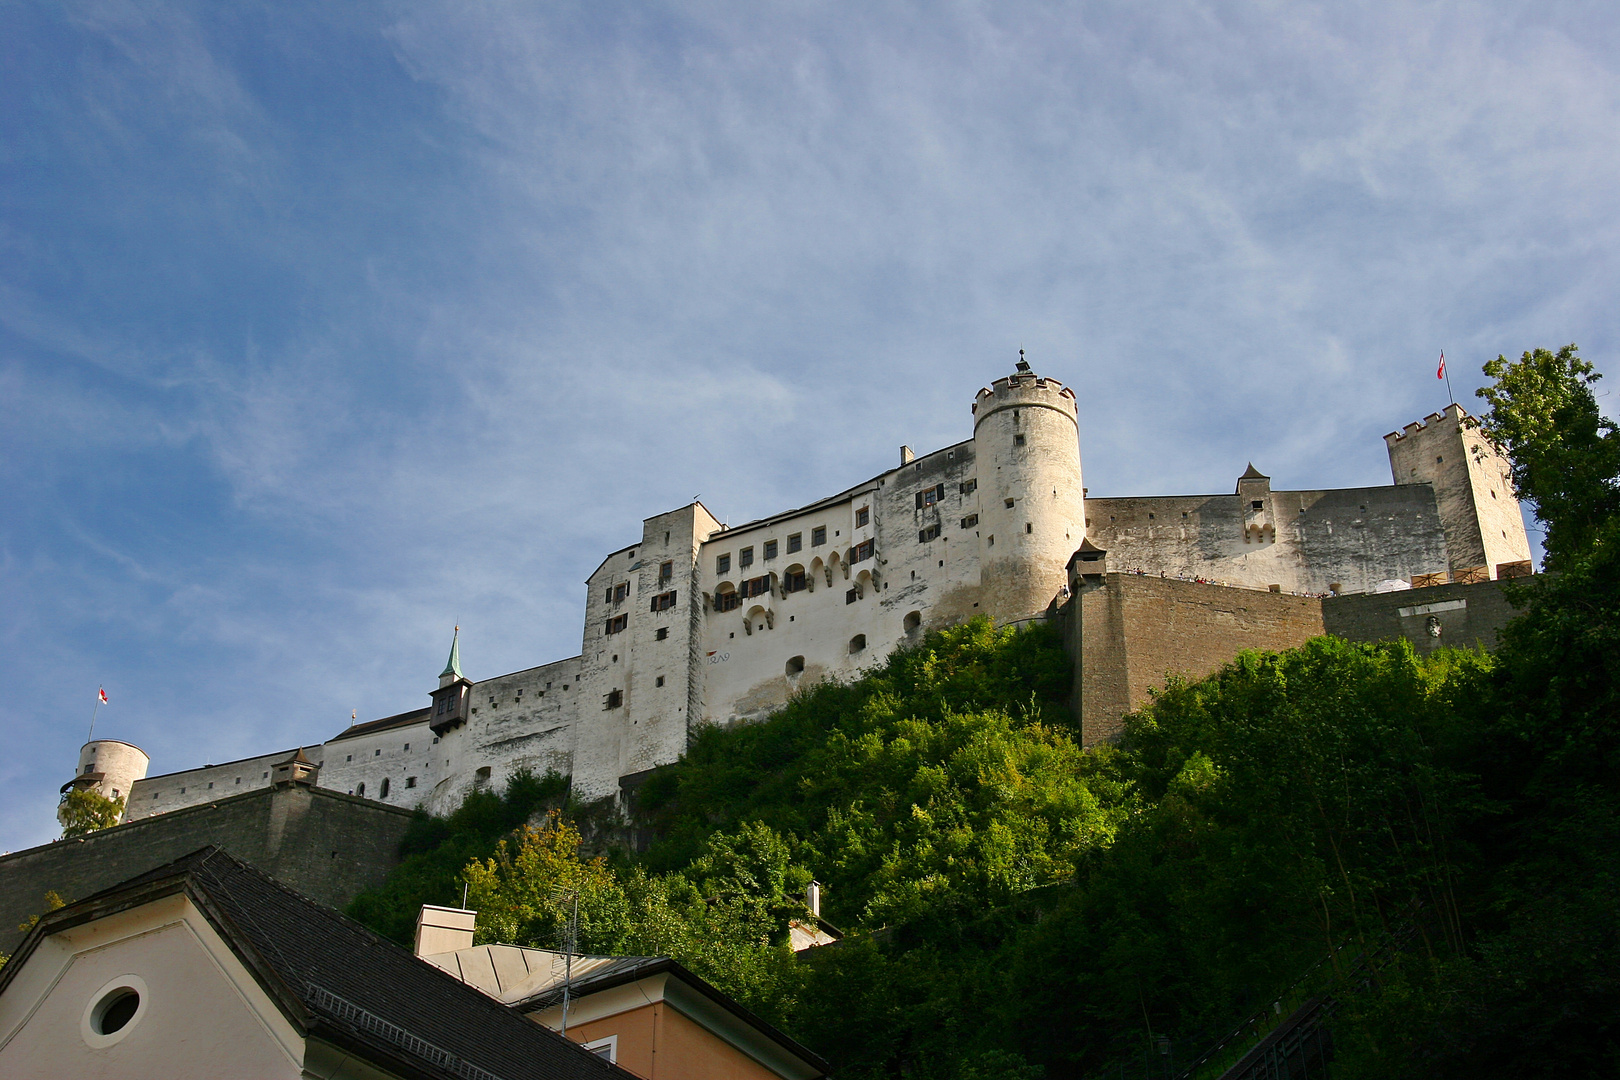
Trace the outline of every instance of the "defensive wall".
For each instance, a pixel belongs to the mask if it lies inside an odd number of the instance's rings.
[[[1206,677],[1247,649],[1281,651],[1328,632],[1355,642],[1407,638],[1420,654],[1442,646],[1495,648],[1498,632],[1516,613],[1501,582],[1494,580],[1346,596],[1305,596],[1118,572],[1083,575],[1075,563],[1071,601],[1061,609],[1066,643],[1074,663],[1073,703],[1081,724],[1083,744],[1091,745],[1118,737],[1124,715],[1146,705],[1172,674],[1191,679]]]
[[[18,925],[45,910],[44,895],[53,890],[69,902],[82,898],[210,844],[225,849],[321,904],[341,909],[361,890],[379,885],[399,860],[399,848],[413,816],[409,811],[303,784],[292,784],[258,790],[116,826],[75,839],[62,840],[0,857],[0,952],[9,953],[24,936]]]

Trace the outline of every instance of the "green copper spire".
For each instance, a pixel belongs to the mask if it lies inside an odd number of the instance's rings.
[[[441,679],[450,676],[459,679],[464,677],[460,668],[459,657],[459,624],[454,630],[452,645],[445,670],[440,675]]]

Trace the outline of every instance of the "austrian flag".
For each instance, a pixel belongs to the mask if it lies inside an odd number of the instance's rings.
[[[1439,365],[1437,371],[1437,379],[1444,379],[1445,375],[1445,358],[1442,350],[1440,356]]]
[[[98,689],[99,702],[104,703],[108,703],[108,697],[103,687]]]

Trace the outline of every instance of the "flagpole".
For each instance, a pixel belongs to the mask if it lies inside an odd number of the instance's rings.
[[[1454,394],[1449,378],[1449,369],[1445,364],[1443,350],[1441,356],[1441,370],[1444,375],[1451,404],[1456,405]]]
[[[99,691],[94,708],[88,736],[86,742],[93,741],[93,735],[94,725],[99,709],[101,703]]]

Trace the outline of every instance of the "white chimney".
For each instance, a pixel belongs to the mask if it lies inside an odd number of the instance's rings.
[[[915,457],[913,450],[909,445],[903,445],[900,449],[900,463],[902,466],[913,461]]]
[[[476,911],[423,904],[416,924],[414,954],[419,957],[462,950],[472,947],[476,920]]]
[[[820,883],[813,880],[808,886],[805,895],[806,903],[812,915],[816,918],[820,917]]]

